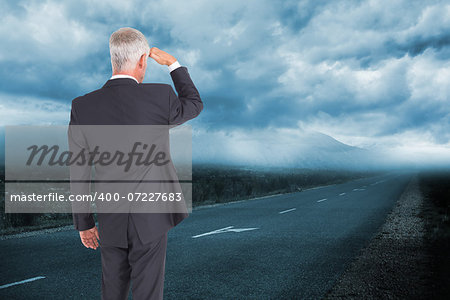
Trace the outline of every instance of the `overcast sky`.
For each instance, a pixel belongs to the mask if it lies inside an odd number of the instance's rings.
[[[187,68],[205,103],[205,108],[200,117],[190,123],[197,131],[226,133],[282,132],[286,130],[319,131],[349,145],[372,149],[387,149],[402,154],[450,158],[450,5],[442,1],[207,1],[2,1],[0,5],[2,24],[0,28],[0,125],[31,124],[67,124],[69,117],[70,103],[73,98],[101,87],[111,75],[108,41],[110,34],[120,27],[131,26],[145,33],[150,44],[171,53]],[[149,60],[145,82],[162,82],[172,84],[167,68]]]

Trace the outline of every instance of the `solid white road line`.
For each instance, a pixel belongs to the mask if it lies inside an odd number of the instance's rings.
[[[339,194],[339,196],[342,196],[346,194],[347,193],[343,193]]]
[[[12,283],[7,284],[0,286],[0,289],[8,288],[9,287],[26,283],[45,278],[44,276],[39,276],[35,277],[28,279]]]
[[[326,198],[316,201],[319,202],[326,201],[328,199]]]
[[[240,232],[252,230],[259,229],[257,228],[232,228],[235,226],[230,226],[223,228],[205,233],[193,236],[192,237],[192,238],[196,238],[209,235],[222,233],[229,232]]]
[[[279,214],[281,214],[296,210],[296,208],[293,208],[279,212]]]

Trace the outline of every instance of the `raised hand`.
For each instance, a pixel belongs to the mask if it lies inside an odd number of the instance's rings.
[[[153,58],[156,62],[162,65],[170,65],[176,61],[176,58],[164,51],[156,47],[152,47],[150,50],[149,57]]]

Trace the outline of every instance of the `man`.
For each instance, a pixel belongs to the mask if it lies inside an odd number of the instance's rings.
[[[186,67],[181,66],[173,56],[155,47],[150,48],[144,35],[136,29],[126,27],[118,30],[112,34],[109,43],[113,76],[99,89],[73,100],[72,105],[70,125],[133,125],[179,125],[199,115],[203,108],[199,93],[192,81]],[[187,217],[188,213],[97,213],[99,228],[97,231],[92,213],[88,211],[73,211],[74,226],[79,232],[83,245],[89,248],[96,249],[100,246],[102,262],[102,299],[127,299],[131,282],[133,299],[162,299],[163,293],[167,232]],[[142,84],[146,70],[148,56],[161,65],[167,65],[178,95],[178,97],[169,84]],[[73,193],[89,194],[91,173],[90,166],[76,166],[71,166],[71,178],[82,179],[71,181],[71,189]],[[69,126],[69,142],[72,149],[89,149],[90,141],[87,133],[77,135]]]

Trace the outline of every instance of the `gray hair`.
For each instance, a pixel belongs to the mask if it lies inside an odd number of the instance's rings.
[[[148,57],[150,50],[148,43],[144,35],[139,31],[133,28],[127,27],[119,29],[112,34],[109,41],[112,69],[117,72],[120,71],[133,70],[138,62],[142,54],[146,54],[146,58]]]

